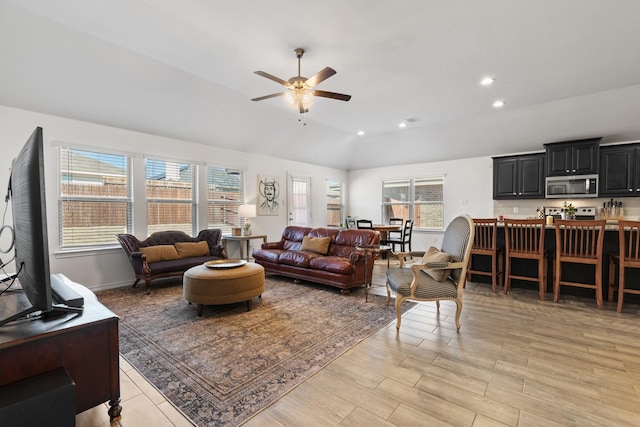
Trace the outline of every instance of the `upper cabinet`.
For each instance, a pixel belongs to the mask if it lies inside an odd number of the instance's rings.
[[[539,199],[545,197],[544,186],[544,171],[545,157],[544,153],[527,155],[500,157],[494,158],[493,169],[493,199]]]
[[[599,196],[615,196],[619,197],[640,195],[640,144],[623,144],[625,145],[602,146],[600,149],[600,173]]]
[[[564,142],[545,144],[547,169],[545,174],[549,176],[584,175],[598,173],[599,157],[599,142],[601,138],[588,139]]]

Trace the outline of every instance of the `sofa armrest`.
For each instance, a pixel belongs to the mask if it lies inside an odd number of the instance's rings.
[[[132,252],[129,258],[134,271],[138,275],[144,275],[146,269],[148,269],[146,258],[145,254],[141,252]]]
[[[224,259],[228,258],[227,257],[222,244],[219,244],[211,248],[211,255],[220,257]]]
[[[282,249],[282,242],[280,241],[276,242],[270,242],[262,243],[261,248],[262,249]]]

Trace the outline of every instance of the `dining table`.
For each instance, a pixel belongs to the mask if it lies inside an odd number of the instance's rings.
[[[388,239],[388,232],[391,231],[401,231],[403,226],[399,225],[376,224],[374,224],[372,228],[380,233],[380,241],[385,243]]]

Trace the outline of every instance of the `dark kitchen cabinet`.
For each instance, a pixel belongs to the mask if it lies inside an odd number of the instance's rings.
[[[599,142],[602,138],[593,138],[582,140],[545,144],[547,168],[547,176],[585,175],[598,173],[599,157]]]
[[[640,196],[640,144],[623,144],[625,145],[603,146],[600,150],[600,165],[601,172],[599,176],[600,181],[599,188],[599,196],[615,196],[619,197],[630,196]]]
[[[544,175],[545,155],[542,153],[518,156],[498,157],[494,158],[493,199],[537,199],[544,198],[545,194],[544,189]]]

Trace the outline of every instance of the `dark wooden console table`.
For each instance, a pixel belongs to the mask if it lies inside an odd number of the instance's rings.
[[[66,369],[76,385],[76,414],[108,401],[110,421],[118,420],[121,414],[120,397],[119,360],[118,317],[99,302],[91,291],[61,276],[65,281],[84,297],[84,310],[81,315],[70,314],[48,319],[23,320],[0,326],[0,387],[62,367]]]

